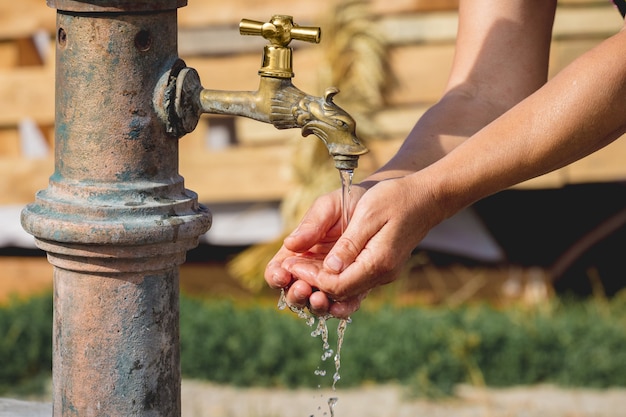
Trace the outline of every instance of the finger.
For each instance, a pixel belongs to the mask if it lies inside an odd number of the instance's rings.
[[[292,277],[302,281],[307,282],[310,286],[321,289],[318,285],[320,282],[319,276],[323,271],[323,259],[317,259],[301,256],[295,256],[286,259],[281,265],[284,270],[288,271]],[[328,293],[324,287],[323,291]]]
[[[312,313],[316,315],[321,316],[326,315],[329,311],[330,306],[331,302],[327,295],[321,291],[314,291],[309,298],[309,306]]]
[[[294,252],[305,252],[325,239],[331,230],[336,229],[336,224],[340,221],[341,211],[340,200],[338,199],[337,192],[333,192],[317,199],[305,215],[296,229],[288,236],[284,240],[285,247]]]
[[[346,300],[359,294],[367,289],[367,281],[363,282],[357,278],[349,281],[344,280],[343,275],[336,274],[326,271],[323,267],[320,261],[310,259],[294,258],[294,262],[286,263],[286,268],[297,281],[297,282],[304,281],[312,287],[318,289],[328,297],[334,300]]]
[[[288,305],[302,308],[308,305],[309,298],[313,292],[312,287],[307,283],[301,280],[295,280],[285,295],[285,299]]]
[[[271,261],[267,266],[265,272],[265,279],[270,288],[277,289],[288,287],[292,280],[292,276],[289,272],[279,266],[281,263],[277,261]]]
[[[267,283],[270,287],[275,289],[287,287],[292,281],[292,277],[290,273],[281,266],[283,260],[293,255],[293,253],[282,247],[267,265],[264,273],[264,277]]]
[[[327,270],[320,259],[304,256],[293,256],[284,260],[282,266],[295,279],[307,282],[312,287],[317,288],[325,293],[333,299],[341,301],[355,297],[367,291],[376,286],[390,282],[396,277],[403,263],[395,259],[388,251],[376,250],[366,247],[353,263],[340,274]]]
[[[333,317],[347,319],[355,312],[359,309],[361,304],[362,298],[357,297],[335,302],[330,305],[329,312]]]
[[[314,287],[315,285],[315,277],[322,267],[324,255],[308,254],[305,255],[298,255],[285,258],[281,264],[281,269],[288,271],[291,275],[296,277],[296,278],[304,280]]]
[[[369,241],[385,224],[387,220],[378,213],[373,213],[361,204],[355,210],[351,221],[343,234],[337,241],[326,257],[324,265],[327,270],[337,273],[341,273],[346,267],[354,262],[363,250]]]

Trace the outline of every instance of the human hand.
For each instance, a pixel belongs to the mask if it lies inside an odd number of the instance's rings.
[[[352,220],[343,234],[339,237],[340,207],[337,194],[333,194],[319,198],[309,211],[294,234],[285,239],[284,246],[274,259],[276,268],[280,262],[280,280],[275,280],[275,287],[285,283],[291,284],[287,293],[287,301],[299,305],[309,304],[312,311],[318,314],[329,313],[338,317],[346,317],[356,310],[367,293],[373,288],[393,281],[399,274],[414,248],[430,229],[441,220],[441,215],[423,183],[416,181],[410,176],[378,182],[366,192],[360,186],[360,197],[352,208]]]
[[[289,305],[301,308],[308,306],[313,313],[321,315],[328,313],[330,301],[326,295],[312,287],[305,281],[298,279],[283,267],[283,263],[287,258],[300,257],[302,261],[316,261],[321,262],[340,236],[342,226],[341,222],[342,210],[340,189],[317,199],[298,227],[286,238],[284,244],[268,264],[265,271],[265,278],[269,286],[273,288],[281,288],[285,290],[285,300]],[[357,199],[363,194],[364,189],[354,186],[351,191],[351,207],[355,206]],[[333,310],[341,310],[341,306],[336,306]]]

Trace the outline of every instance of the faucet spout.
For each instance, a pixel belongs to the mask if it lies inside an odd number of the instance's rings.
[[[187,67],[179,60],[168,74],[164,75],[155,95],[155,107],[164,120],[168,131],[175,136],[180,137],[194,129],[202,113],[242,116],[273,125],[278,129],[301,128],[302,136],[315,135],[324,142],[338,169],[353,170],[358,166],[358,157],[368,151],[356,136],[356,122],[347,112],[333,102],[333,97],[340,91],[333,87],[327,89],[321,98],[304,93],[292,84],[292,49],[287,46],[294,39],[319,43],[321,29],[301,27],[294,24],[291,16],[275,15],[268,24],[244,19],[240,25],[240,34],[262,36],[271,42],[264,48],[263,65],[259,71],[260,83],[257,91],[227,91],[204,89],[195,70]]]
[[[203,89],[200,93],[200,105],[203,113],[225,114],[242,116],[274,125],[278,129],[301,128],[302,136],[314,135],[323,141],[339,169],[355,169],[358,163],[358,157],[367,152],[367,148],[361,144],[356,135],[356,124],[353,118],[344,110],[335,104],[332,99],[339,91],[334,88],[327,89],[323,97],[316,97],[303,92],[292,84],[290,79],[267,77],[261,77],[259,88],[256,92],[240,92],[220,91]]]

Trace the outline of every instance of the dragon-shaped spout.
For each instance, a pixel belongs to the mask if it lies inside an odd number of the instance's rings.
[[[321,32],[319,28],[306,28],[295,25],[291,16],[275,15],[268,24],[244,19],[240,25],[240,33],[244,35],[259,35],[271,41],[264,49],[263,65],[259,71],[260,83],[257,91],[227,91],[203,89],[196,70],[186,67],[180,59],[164,78],[159,88],[160,93],[155,95],[155,107],[162,115],[169,132],[179,137],[194,129],[202,113],[221,114],[243,116],[274,125],[278,129],[300,128],[303,136],[314,135],[323,140],[338,169],[356,169],[359,156],[367,152],[367,148],[360,143],[356,135],[356,123],[348,113],[333,102],[333,98],[339,91],[335,88],[328,88],[323,97],[316,97],[303,92],[292,84],[292,49],[287,46],[292,39],[319,42]]]
[[[360,156],[368,151],[360,142],[356,135],[356,124],[353,118],[344,110],[333,102],[333,98],[339,91],[334,88],[327,89],[323,98],[306,94],[292,84],[290,79],[281,79],[262,76],[259,88],[256,92],[234,92],[210,90],[203,90],[200,94],[200,103],[202,112],[235,115],[247,117],[274,125],[278,129],[301,128],[302,136],[315,135],[323,141],[339,169],[355,169]]]
[[[184,68],[176,78],[177,87],[172,89],[176,96],[170,101],[175,107],[175,112],[181,121],[192,119],[186,126],[181,126],[173,130],[183,134],[194,129],[200,114],[205,113],[242,116],[274,125],[278,129],[301,128],[302,136],[315,135],[324,142],[338,169],[356,169],[359,156],[367,152],[367,148],[361,144],[356,135],[356,122],[347,112],[333,102],[333,98],[339,91],[335,88],[328,88],[323,97],[316,97],[303,92],[292,84],[291,79],[262,76],[258,91],[228,91],[203,89],[196,71],[190,68]]]
[[[313,134],[324,142],[330,154],[334,158],[337,168],[349,168],[353,161],[356,166],[359,156],[367,152],[367,148],[362,145],[356,135],[356,122],[347,112],[333,102],[333,97],[340,91],[333,87],[326,89],[323,98],[306,95],[293,86],[278,92],[277,97],[272,101],[270,121],[276,127],[280,129],[284,128],[301,127],[303,137]]]

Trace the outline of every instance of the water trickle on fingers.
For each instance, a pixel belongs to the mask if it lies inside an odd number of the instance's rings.
[[[306,309],[290,305],[286,301],[285,294],[285,290],[281,288],[281,292],[278,303],[278,308],[281,310],[288,308],[300,318],[304,319],[308,326],[313,327],[317,319],[317,324],[315,328],[311,333],[311,337],[321,337],[322,341],[322,353],[321,360],[325,361],[333,356],[335,370],[333,377],[332,389],[335,390],[337,381],[340,379],[340,354],[347,325],[351,322],[350,318],[344,319],[340,319],[337,328],[337,343],[336,352],[330,348],[328,327],[327,320],[334,317],[332,315],[316,316]],[[325,376],[327,371],[317,368],[314,373],[319,376]]]

